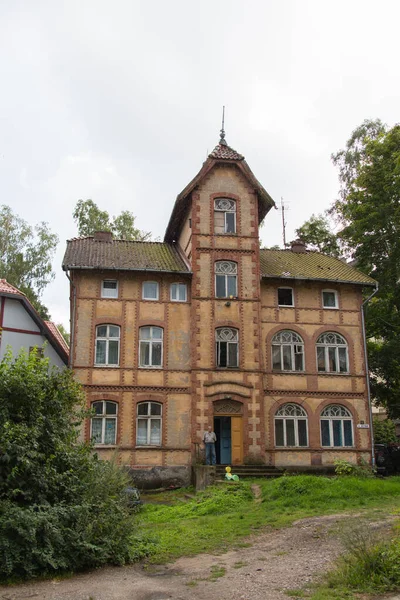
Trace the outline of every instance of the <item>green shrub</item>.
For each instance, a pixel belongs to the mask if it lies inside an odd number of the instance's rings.
[[[374,438],[375,444],[387,444],[399,442],[396,435],[396,428],[395,424],[392,420],[388,419],[382,420],[378,419],[374,419],[373,422]]]
[[[374,473],[373,469],[364,461],[359,465],[354,464],[343,459],[334,459],[335,470],[335,474],[340,477],[347,476],[366,478],[373,477]]]
[[[97,566],[107,563],[121,564],[150,553],[153,542],[142,537],[135,539],[135,518],[128,506],[124,491],[130,482],[127,475],[113,462],[99,461],[89,445],[78,442],[79,427],[84,415],[81,390],[71,371],[54,369],[49,372],[48,361],[32,353],[29,357],[22,352],[14,361],[9,354],[0,365],[0,578],[4,580],[25,577],[30,577]]]

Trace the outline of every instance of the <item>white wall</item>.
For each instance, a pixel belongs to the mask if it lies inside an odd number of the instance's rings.
[[[27,312],[22,304],[17,300],[7,298],[3,298],[5,305],[3,321],[3,327],[15,328],[33,331],[39,331],[39,328]]]
[[[44,356],[50,359],[50,365],[54,365],[60,367],[66,366],[57,353],[45,337],[39,333],[38,334],[7,331],[3,329],[1,333],[0,344],[0,359],[1,361],[10,346],[15,357],[23,347],[29,353],[29,348],[35,346],[41,347],[45,346],[44,351]],[[1,298],[5,302],[5,306],[3,324],[3,328],[6,327],[39,332],[39,328],[20,302],[9,298]]]

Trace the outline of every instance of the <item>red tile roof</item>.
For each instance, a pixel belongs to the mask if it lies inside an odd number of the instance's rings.
[[[233,160],[240,161],[244,160],[244,156],[240,154],[233,149],[227,145],[219,143],[209,155],[210,158],[226,160]]]
[[[21,302],[27,311],[38,326],[41,334],[45,336],[63,361],[68,365],[69,348],[55,324],[49,321],[44,321],[25,294],[9,283],[4,279],[0,279],[0,296],[6,297],[11,295],[17,297],[14,299]]]
[[[16,288],[7,282],[6,279],[0,279],[0,293],[14,294],[17,295],[21,296],[21,295],[25,296],[25,294],[24,294]]]
[[[53,322],[49,321],[44,321],[46,325],[50,331],[57,340],[63,347],[66,353],[68,354],[69,352],[69,347],[66,341],[59,330],[57,326]]]

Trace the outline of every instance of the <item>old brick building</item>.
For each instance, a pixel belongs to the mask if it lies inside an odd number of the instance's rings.
[[[259,224],[275,204],[240,154],[228,147],[223,136],[196,176],[177,197],[163,243],[120,241],[105,233],[69,241],[63,264],[71,279],[71,365],[84,385],[88,403],[97,413],[87,425],[85,435],[94,438],[100,456],[107,457],[117,448],[121,462],[135,469],[153,467],[187,467],[195,461],[204,430],[211,424],[217,433],[217,460],[224,464],[263,463],[280,466],[325,466],[338,457],[354,461],[370,458],[370,433],[365,427],[369,420],[361,320],[362,291],[364,287],[376,285],[373,280],[337,259],[306,250],[301,244],[294,244],[290,250],[259,250]]]

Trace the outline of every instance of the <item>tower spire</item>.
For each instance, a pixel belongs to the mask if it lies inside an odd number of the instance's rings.
[[[222,119],[222,127],[220,131],[220,137],[219,144],[222,145],[227,146],[227,143],[225,139],[224,121],[225,117],[225,106],[223,106]]]

